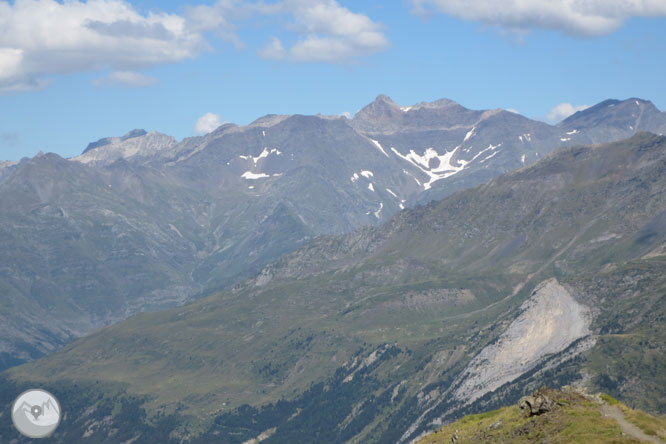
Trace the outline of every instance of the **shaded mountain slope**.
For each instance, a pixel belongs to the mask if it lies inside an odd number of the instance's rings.
[[[381,227],[364,228],[344,236],[324,236],[266,267],[257,277],[222,293],[173,310],[136,316],[77,341],[52,356],[5,373],[16,383],[60,386],[64,397],[71,396],[72,384],[102,392],[105,399],[121,401],[93,381],[103,381],[142,399],[148,412],[162,411],[184,427],[170,428],[173,439],[239,442],[269,433],[265,442],[306,442],[314,436],[321,442],[406,442],[458,416],[512,401],[537,384],[564,384],[579,380],[590,387],[605,386],[612,394],[655,412],[665,412],[661,366],[666,355],[665,337],[666,203],[666,138],[643,133],[621,142],[599,146],[563,148],[542,161],[426,206],[403,211]],[[508,378],[479,365],[478,355],[503,364]],[[617,359],[640,343],[648,360]],[[570,313],[538,336],[528,333],[545,325],[559,312]],[[580,334],[555,336],[573,321],[581,325]],[[114,418],[99,426],[98,438],[121,424]],[[464,396],[463,386],[481,387],[474,400]],[[83,422],[63,426],[63,434],[82,430]],[[561,338],[554,349],[540,347],[554,337]],[[528,362],[520,357],[527,346],[533,352]],[[103,412],[88,404],[90,418]],[[140,419],[132,423],[139,430],[146,424]],[[637,377],[628,381],[629,368]]]
[[[631,135],[637,128],[661,132],[666,117],[648,102],[633,99],[600,104],[553,127],[504,110],[471,110],[447,99],[401,107],[385,96],[380,96],[351,119],[335,116],[267,115],[246,126],[227,124],[204,136],[188,138],[180,142],[167,135],[139,130],[91,143],[81,155],[66,161],[53,154],[0,164],[0,204],[7,210],[0,214],[0,241],[6,246],[0,277],[2,316],[8,326],[0,340],[0,369],[44,355],[70,340],[138,312],[169,307],[231,286],[259,272],[266,264],[322,235],[347,233],[359,227],[383,223],[404,208],[440,199],[541,159],[556,148],[589,141],[600,142]],[[498,244],[496,254],[502,255],[524,242],[517,236],[506,251]],[[472,251],[464,253],[469,260],[484,261]],[[40,327],[34,327],[35,313],[39,313]]]

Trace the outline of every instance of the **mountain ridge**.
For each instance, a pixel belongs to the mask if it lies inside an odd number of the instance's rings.
[[[614,131],[593,127],[584,130],[558,128],[503,110],[469,110],[447,99],[402,108],[382,95],[372,103],[390,112],[386,122],[373,121],[372,113],[361,112],[351,120],[340,116],[266,115],[245,126],[225,124],[208,134],[178,141],[166,135],[138,130],[66,161],[53,153],[0,167],[0,204],[7,209],[0,218],[0,243],[13,254],[1,261],[2,304],[10,308],[4,317],[10,325],[32,316],[29,311],[42,313],[48,332],[32,332],[35,338],[8,328],[0,346],[5,362],[16,363],[43,355],[73,338],[142,311],[169,307],[235,284],[260,272],[265,265],[321,235],[346,233],[364,225],[379,225],[404,209],[435,201],[536,161],[557,148],[632,133],[627,124],[638,107],[629,100],[615,110],[629,119]],[[663,113],[655,114],[646,109],[641,122],[658,129]],[[372,132],[358,129],[368,124]]]
[[[344,236],[324,236],[266,266],[257,276],[226,291],[172,310],[138,315],[79,340],[38,363],[24,365],[3,374],[18,383],[59,384],[67,398],[72,384],[84,385],[94,380],[123,385],[129,396],[157,396],[145,402],[145,408],[173,412],[175,407],[208,420],[194,432],[173,436],[197,442],[223,439],[246,441],[274,428],[266,442],[303,442],[314,435],[324,442],[407,442],[443,422],[520,397],[535,384],[580,382],[593,387],[611,388],[613,394],[664,412],[662,373],[649,370],[651,363],[663,362],[664,312],[666,215],[666,138],[641,132],[630,139],[605,145],[565,147],[536,163],[425,206],[405,209],[381,227],[365,227]],[[537,364],[468,405],[447,395],[468,380],[465,371],[477,356],[497,356],[482,350],[501,342],[502,333],[520,331],[512,327],[523,302],[540,296],[538,289],[553,277],[576,302],[590,308],[592,347],[582,347],[585,336],[537,359]],[[620,357],[633,352],[639,343],[645,343],[647,362]],[[112,418],[107,426],[99,425],[97,438],[122,425]],[[529,335],[511,333],[518,344],[532,343]],[[82,434],[83,422],[61,433]],[[641,374],[641,380],[621,380],[623,374]],[[545,316],[535,314],[535,321],[547,321],[549,310]]]

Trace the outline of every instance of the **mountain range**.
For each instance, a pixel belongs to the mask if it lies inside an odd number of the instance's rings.
[[[69,341],[140,312],[173,307],[239,283],[259,272],[265,265],[322,235],[347,233],[360,227],[385,223],[402,209],[432,202],[537,161],[559,147],[616,140],[642,130],[664,133],[666,116],[646,100],[607,101],[575,114],[554,127],[504,110],[473,111],[447,99],[401,107],[385,96],[380,96],[350,119],[338,116],[267,115],[246,126],[227,124],[204,136],[179,141],[159,133],[134,130],[121,137],[108,137],[88,145],[81,155],[67,160],[53,153],[0,164],[0,242],[6,254],[0,259],[1,305],[0,368],[6,368],[51,353]]]
[[[666,137],[643,132],[615,143],[560,148],[536,162],[441,199],[400,211],[381,226],[366,226],[343,235],[323,235],[272,262],[253,277],[226,290],[173,309],[140,314],[75,341],[48,357],[9,370],[0,377],[3,396],[11,397],[30,385],[47,385],[73,419],[61,425],[54,442],[71,442],[72,437],[91,442],[117,442],[140,439],[149,442],[291,442],[408,443],[463,415],[505,405],[543,385],[577,385],[606,391],[630,405],[656,413],[665,413],[666,300]]]

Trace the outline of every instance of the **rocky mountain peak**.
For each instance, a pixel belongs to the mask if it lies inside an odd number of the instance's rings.
[[[103,164],[108,164],[122,158],[126,159],[135,156],[144,157],[148,157],[155,154],[160,151],[173,146],[177,143],[176,139],[170,136],[154,131],[149,133],[142,129],[135,129],[120,137],[107,137],[99,140],[88,145],[81,155],[71,159],[83,163],[87,163],[91,162]]]
[[[561,127],[571,127],[584,128],[593,125],[599,125],[605,122],[609,126],[616,126],[620,127],[631,126],[637,129],[636,123],[640,124],[643,118],[648,117],[653,117],[662,114],[651,101],[635,98],[630,98],[625,100],[609,99],[601,102],[595,105],[575,113],[558,124]]]
[[[133,129],[126,134],[120,137],[108,137],[102,138],[94,142],[89,143],[82,153],[83,154],[91,150],[104,146],[111,144],[118,141],[124,141],[129,139],[143,136],[149,134],[143,129]]]

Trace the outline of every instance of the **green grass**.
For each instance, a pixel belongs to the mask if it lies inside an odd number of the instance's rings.
[[[420,440],[417,444],[451,444],[453,436],[457,437],[456,444],[488,443],[499,443],[526,444],[542,442],[557,444],[622,444],[639,443],[639,441],[623,434],[619,425],[612,419],[603,416],[599,410],[599,405],[586,399],[577,393],[546,390],[547,394],[560,405],[550,412],[529,418],[515,405],[479,414],[470,415],[448,425]],[[603,399],[613,399],[604,395]],[[656,418],[645,415],[653,420]],[[618,400],[614,403],[621,405]]]
[[[655,417],[639,410],[632,409],[620,403],[619,403],[626,419],[635,425],[648,435],[655,436],[663,440],[666,440],[666,419],[662,417]]]

